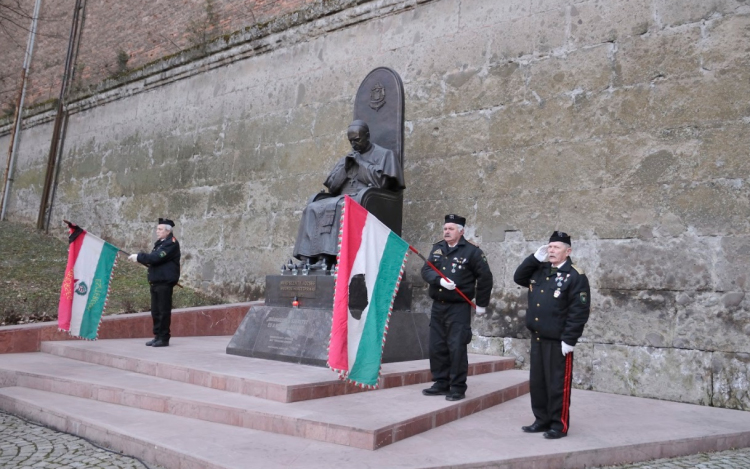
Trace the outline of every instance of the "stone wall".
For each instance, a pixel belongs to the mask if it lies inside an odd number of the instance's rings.
[[[496,277],[489,317],[475,320],[473,351],[516,356],[519,366],[527,367],[528,341],[524,326],[525,292],[511,281],[514,268],[557,228],[573,234],[574,260],[587,271],[592,285],[592,316],[576,352],[575,384],[580,388],[742,409],[750,408],[747,391],[750,354],[750,276],[750,199],[748,175],[750,138],[750,3],[746,0],[614,0],[610,1],[538,0],[383,0],[357,3],[260,38],[252,38],[211,55],[136,80],[74,103],[52,214],[52,230],[62,235],[61,218],[73,220],[128,250],[146,249],[157,216],[172,217],[184,251],[184,283],[234,299],[254,299],[263,295],[264,278],[290,256],[301,209],[347,146],[344,135],[356,88],[370,69],[385,64],[403,76],[406,95],[406,178],[404,238],[424,251],[439,237],[443,214],[453,211],[469,218],[468,234],[484,248]],[[51,126],[42,114],[26,124],[9,210],[11,220],[34,223],[38,202]],[[426,313],[429,303],[417,275],[420,264],[412,258],[408,273],[415,284],[416,310]],[[8,136],[0,137],[0,148],[7,147]]]

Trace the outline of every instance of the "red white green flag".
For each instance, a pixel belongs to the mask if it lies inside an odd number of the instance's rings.
[[[364,208],[346,195],[341,218],[340,241],[331,336],[329,347],[328,367],[339,373],[340,378],[368,388],[377,388],[381,365],[382,351],[385,343],[389,320],[409,252],[409,245]],[[353,315],[349,304],[352,279],[363,274],[366,288],[367,304],[358,319]]]
[[[97,338],[99,326],[107,301],[112,273],[117,258],[118,248],[87,232],[74,224],[66,222],[70,228],[68,261],[62,285],[58,310],[58,326],[60,330],[67,331],[73,336],[93,340]]]

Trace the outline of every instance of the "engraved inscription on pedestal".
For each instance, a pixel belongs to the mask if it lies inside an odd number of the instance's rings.
[[[272,353],[291,356],[298,356],[301,349],[304,344],[304,340],[299,340],[300,337],[304,337],[309,323],[309,319],[304,317],[288,315],[282,316],[268,316],[261,327],[258,343],[256,343],[256,350],[259,352]]]
[[[279,281],[279,296],[290,298],[296,297],[301,298],[315,298],[317,289],[317,281],[315,276],[301,276],[283,277],[283,275]]]

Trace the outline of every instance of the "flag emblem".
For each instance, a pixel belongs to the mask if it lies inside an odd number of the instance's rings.
[[[76,286],[75,291],[78,295],[86,295],[88,292],[88,288],[85,282],[81,281],[79,281]]]

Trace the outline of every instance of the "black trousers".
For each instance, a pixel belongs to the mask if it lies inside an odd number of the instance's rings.
[[[160,338],[166,340],[170,339],[171,314],[172,304],[172,297],[174,285],[167,283],[152,283],[150,286],[151,300],[151,312],[153,323],[153,333],[156,338]]]
[[[470,305],[464,302],[460,303],[445,303],[438,301],[434,301],[431,311],[430,328],[430,367],[433,380],[436,386],[455,392],[464,393],[467,387],[466,382],[468,369],[467,345],[471,340],[471,318]]]
[[[573,367],[573,352],[563,356],[561,350],[561,341],[555,340],[537,340],[536,334],[532,334],[530,354],[530,393],[532,410],[537,423],[562,432],[567,432],[570,424],[570,401]]]

